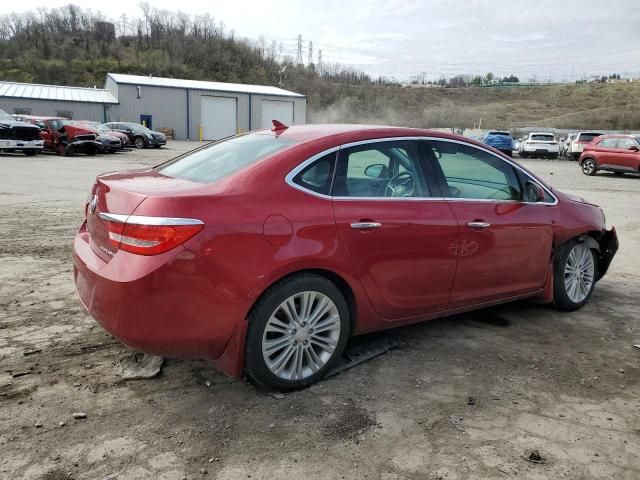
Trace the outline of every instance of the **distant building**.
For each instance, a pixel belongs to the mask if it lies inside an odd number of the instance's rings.
[[[125,121],[141,123],[153,129],[164,128],[171,129],[175,139],[193,139],[216,140],[238,133],[272,126],[272,120],[276,119],[286,124],[304,124],[306,120],[306,96],[276,87],[190,80],[108,73],[104,89],[30,84],[10,82],[0,82],[0,107],[8,113],[63,117],[71,119],[101,121]]]

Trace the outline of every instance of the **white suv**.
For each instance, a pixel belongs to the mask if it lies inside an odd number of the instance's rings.
[[[559,154],[559,144],[553,133],[544,132],[531,132],[520,144],[519,154],[522,158],[533,157],[544,157],[557,159]]]
[[[595,138],[604,134],[596,132],[590,131],[592,132],[580,132],[576,134],[576,135],[569,144],[567,152],[567,156],[569,159],[577,161],[579,158],[583,150],[585,145],[589,143]]]

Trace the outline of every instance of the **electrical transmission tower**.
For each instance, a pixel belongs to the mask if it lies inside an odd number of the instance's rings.
[[[318,56],[317,71],[320,76],[322,76],[323,63],[322,56],[322,51],[320,48],[318,51]]]
[[[303,64],[302,43],[302,35],[298,34],[297,45],[297,50],[296,63],[297,65],[301,65]]]
[[[313,42],[311,41],[309,42],[308,53],[308,66],[311,66],[313,63]]]

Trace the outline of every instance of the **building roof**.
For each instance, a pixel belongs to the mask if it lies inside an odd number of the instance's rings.
[[[276,96],[297,97],[304,98],[305,96],[300,94],[282,89],[277,87],[269,86],[242,84],[204,81],[156,77],[113,73],[106,74],[113,79],[116,83],[123,84],[128,84],[140,86],[150,86],[179,88],[199,90],[220,91],[238,93],[249,93],[254,94]]]
[[[110,104],[117,104],[118,100],[113,95],[110,91],[104,89],[49,85],[10,82],[0,81],[0,97],[10,97],[30,99],[83,102]]]

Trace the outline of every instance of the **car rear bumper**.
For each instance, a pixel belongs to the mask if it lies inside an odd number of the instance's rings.
[[[103,328],[130,347],[143,352],[171,357],[199,358],[214,360],[223,353],[238,323],[244,320],[251,302],[230,278],[221,277],[213,280],[203,272],[211,272],[211,263],[181,247],[157,256],[142,256],[120,251],[108,262],[103,261],[92,249],[84,223],[74,240],[73,249],[74,277],[77,293],[84,306]]]
[[[523,147],[523,151],[530,153],[555,154],[559,153],[559,147],[551,145],[526,145]]]

